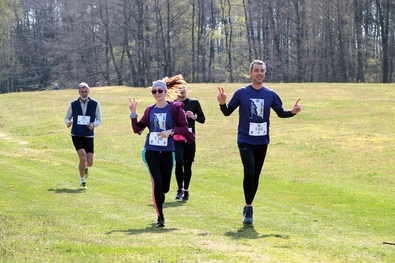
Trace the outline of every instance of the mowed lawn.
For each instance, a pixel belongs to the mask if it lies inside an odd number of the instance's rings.
[[[304,84],[266,84],[280,94],[285,108],[290,109],[300,96],[303,111],[293,118],[280,120],[272,110],[271,123],[271,140],[257,195],[254,201],[254,227],[242,227],[242,213],[244,202],[242,187],[242,168],[236,144],[238,116],[237,111],[228,117],[222,116],[216,98],[218,86],[223,86],[229,99],[235,90],[245,84],[190,84],[188,96],[199,99],[206,116],[206,124],[197,124],[197,151],[190,190],[190,199],[187,203],[173,200],[177,189],[174,175],[164,208],[166,228],[155,228],[156,216],[151,197],[151,184],[147,169],[140,158],[146,133],[140,136],[133,134],[129,121],[128,97],[136,97],[140,118],[145,107],[154,102],[149,89],[124,87],[91,88],[91,97],[101,102],[104,123],[96,129],[95,150],[95,162],[88,179],[88,191],[80,190],[77,168],[78,158],[63,119],[70,101],[79,97],[76,89],[22,93],[0,94],[0,262],[261,262],[395,262],[395,246],[384,242],[395,243],[395,193],[394,189],[395,125],[395,86],[380,84],[334,84],[326,83]]]

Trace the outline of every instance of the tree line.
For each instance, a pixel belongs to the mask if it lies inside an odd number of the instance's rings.
[[[266,81],[271,82],[376,82],[389,83],[394,82],[395,60],[395,2],[390,0],[177,0],[0,0],[0,93],[20,91],[29,86],[39,85],[46,89],[57,83],[62,87],[74,87],[83,80],[91,85],[126,85],[136,87],[144,87],[150,85],[152,81],[181,73],[188,82],[244,82],[248,80],[248,64],[255,59],[265,60],[268,66]]]

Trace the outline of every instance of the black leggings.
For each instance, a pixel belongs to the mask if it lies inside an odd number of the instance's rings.
[[[163,216],[163,202],[164,194],[168,192],[170,188],[171,177],[174,164],[174,152],[161,152],[155,151],[143,150],[142,157],[144,162],[147,166],[150,173],[152,185],[152,197],[155,208],[158,216]]]
[[[244,172],[243,187],[246,205],[251,205],[253,201],[259,185],[259,181],[260,175],[264,162],[268,146],[267,144],[261,145],[252,145],[245,143],[239,143],[238,145],[241,159],[243,164]]]
[[[177,182],[178,188],[179,190],[183,188],[188,190],[192,175],[192,164],[194,160],[196,149],[196,144],[197,143],[193,142],[189,144],[182,142],[175,141],[175,153],[176,163],[175,174]]]

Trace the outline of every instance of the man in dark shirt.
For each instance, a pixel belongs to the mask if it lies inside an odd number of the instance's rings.
[[[194,141],[189,144],[185,142],[185,137],[174,135],[175,145],[176,165],[175,172],[178,188],[175,199],[186,201],[190,200],[189,199],[189,186],[192,174],[192,164],[194,161],[196,150],[196,142]],[[176,82],[180,84],[176,85],[178,90],[177,101],[184,102],[184,108],[189,126],[189,129],[196,135],[195,127],[195,123],[198,122],[203,124],[205,121],[205,116],[198,100],[191,98],[187,97],[187,92],[186,81],[179,75],[181,79]]]
[[[221,112],[226,116],[231,115],[237,107],[239,110],[239,118],[237,142],[244,172],[243,186],[245,201],[245,205],[243,209],[243,223],[249,225],[253,225],[253,209],[252,204],[259,185],[259,180],[270,140],[269,136],[270,116],[271,109],[273,109],[280,118],[287,118],[292,117],[299,113],[302,109],[298,99],[291,110],[284,110],[282,102],[279,96],[272,90],[262,85],[266,75],[266,64],[260,60],[254,60],[250,65],[249,74],[251,77],[251,83],[238,89],[233,95],[228,103],[226,103],[227,97],[223,88],[218,86],[219,93],[217,96]]]

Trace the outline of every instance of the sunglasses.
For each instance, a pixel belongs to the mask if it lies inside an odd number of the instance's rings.
[[[157,93],[161,94],[165,91],[162,89],[155,89],[151,90],[152,95],[153,94],[156,94]]]

